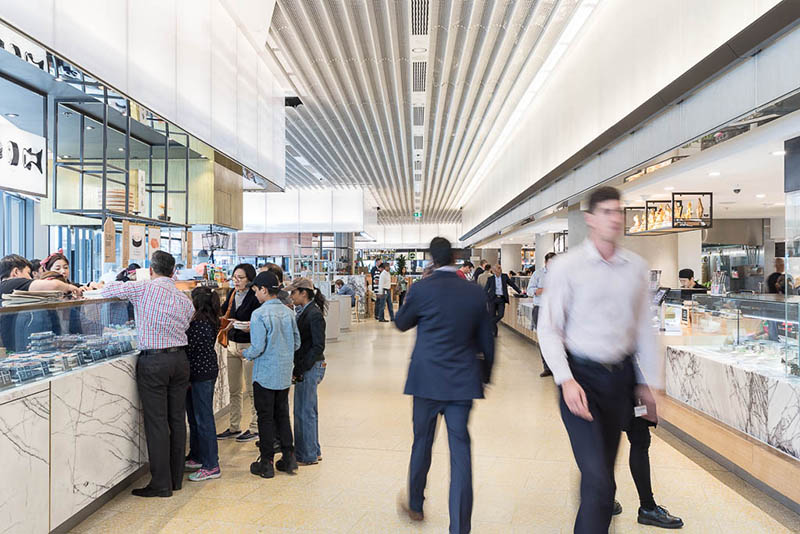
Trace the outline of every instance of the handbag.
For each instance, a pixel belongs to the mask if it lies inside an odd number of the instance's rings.
[[[228,337],[228,333],[229,327],[232,322],[230,318],[231,310],[235,304],[234,294],[231,293],[225,315],[220,318],[220,329],[217,336],[217,342],[223,347],[227,347],[229,342]]]

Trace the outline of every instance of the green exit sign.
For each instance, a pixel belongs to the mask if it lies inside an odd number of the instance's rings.
[[[414,213],[414,217],[417,218],[421,218],[422,214],[421,212],[417,211],[415,212]]]

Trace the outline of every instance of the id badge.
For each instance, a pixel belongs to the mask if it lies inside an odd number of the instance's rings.
[[[647,415],[647,409],[646,405],[638,405],[634,407],[634,411],[635,417],[641,417]]]

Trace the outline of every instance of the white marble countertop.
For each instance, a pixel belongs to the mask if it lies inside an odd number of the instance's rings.
[[[800,377],[786,374],[785,364],[781,363],[777,356],[748,352],[723,352],[715,349],[710,346],[676,345],[669,345],[669,347],[679,350],[693,353],[720,363],[765,376],[772,379],[788,383],[800,388]]]
[[[0,391],[0,404],[4,404],[39,392],[47,388],[49,383],[67,376],[73,376],[86,370],[130,356],[138,355],[139,350],[129,352],[117,355],[100,361],[94,362],[62,372],[8,387]]]

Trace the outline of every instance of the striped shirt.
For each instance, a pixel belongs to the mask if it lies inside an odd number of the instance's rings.
[[[134,306],[139,350],[158,349],[186,346],[188,342],[186,333],[195,310],[192,301],[186,295],[176,288],[175,283],[171,278],[160,277],[151,281],[129,282],[111,282],[102,289],[102,296],[108,298],[120,298],[129,300]]]

